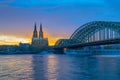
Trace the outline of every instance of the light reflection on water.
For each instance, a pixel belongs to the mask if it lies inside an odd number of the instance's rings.
[[[48,55],[0,55],[0,80],[119,80],[120,78],[120,57],[82,57],[78,56],[62,55],[55,55],[52,54]]]
[[[47,57],[47,69],[46,67],[47,71],[47,75],[48,79],[49,80],[53,79],[51,80],[57,80],[58,72],[57,73],[58,69],[57,71],[58,66],[58,62],[57,58],[53,55],[51,55]]]

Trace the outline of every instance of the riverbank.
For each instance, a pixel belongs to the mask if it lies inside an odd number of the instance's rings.
[[[36,54],[41,52],[39,51],[23,51],[11,52],[5,52],[1,51],[0,53],[1,55],[12,54]]]
[[[66,50],[64,53],[68,55],[80,55],[81,56],[86,55],[84,56],[93,55],[120,55],[120,50],[116,50],[112,49],[114,50],[106,49],[102,49],[104,50]]]

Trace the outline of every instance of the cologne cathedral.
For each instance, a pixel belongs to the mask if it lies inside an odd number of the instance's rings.
[[[39,35],[38,35],[36,23],[35,24],[33,33],[32,42],[32,46],[34,49],[35,50],[40,50],[44,49],[48,47],[48,38],[44,38],[43,34],[42,25],[41,23],[40,26]]]

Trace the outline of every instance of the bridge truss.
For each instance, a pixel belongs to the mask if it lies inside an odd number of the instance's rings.
[[[100,21],[92,21],[94,22],[90,22],[85,24],[81,26],[76,30],[75,31],[71,36],[70,39],[61,39],[56,42],[55,46],[62,46],[74,44],[81,43],[93,42],[98,41],[107,40],[111,39],[120,38],[120,22],[114,22]]]

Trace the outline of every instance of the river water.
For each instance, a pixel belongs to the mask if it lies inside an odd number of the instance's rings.
[[[0,55],[0,80],[120,80],[120,57],[116,57],[108,56],[110,57],[100,56],[84,56],[84,57],[69,55],[57,55],[53,54],[39,55],[41,54],[33,55],[29,54],[27,55]]]

